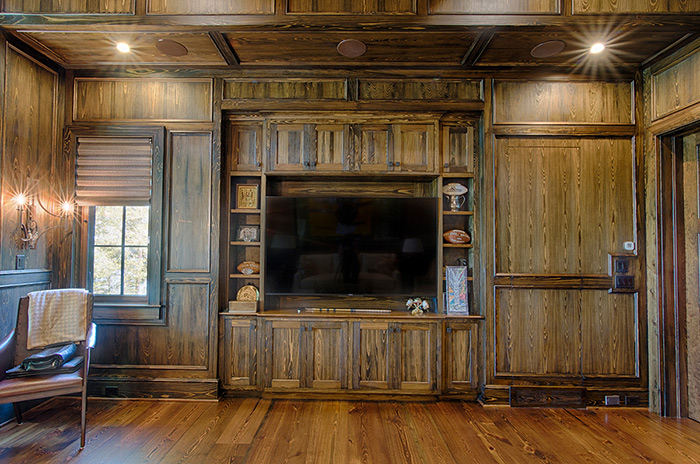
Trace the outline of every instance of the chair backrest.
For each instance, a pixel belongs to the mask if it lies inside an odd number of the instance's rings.
[[[17,323],[15,331],[16,336],[15,347],[15,366],[20,363],[26,358],[31,355],[42,351],[43,347],[29,350],[27,348],[28,324],[28,315],[29,297],[26,296],[20,299],[18,310]],[[93,304],[93,299],[92,294],[88,294],[87,309],[86,317],[87,317],[87,329],[89,331],[92,320]],[[87,336],[87,331],[84,338],[79,342],[79,351],[84,349]]]

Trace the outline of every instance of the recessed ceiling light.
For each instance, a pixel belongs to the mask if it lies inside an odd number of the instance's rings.
[[[155,45],[158,50],[163,53],[167,55],[174,56],[184,56],[188,54],[188,50],[185,46],[178,42],[173,40],[167,39],[158,39]]]
[[[367,48],[366,44],[359,40],[355,39],[346,39],[338,43],[337,48],[338,53],[346,57],[354,58],[361,56],[366,52]]]
[[[130,52],[130,46],[127,44],[123,42],[121,42],[116,45],[117,50],[118,50],[123,53],[127,53]]]
[[[545,58],[552,57],[560,53],[565,49],[566,45],[564,41],[558,40],[550,40],[541,43],[537,45],[531,50],[530,54],[535,58]]]
[[[595,44],[591,46],[590,53],[596,54],[600,53],[605,49],[605,45],[602,43],[595,43]]]

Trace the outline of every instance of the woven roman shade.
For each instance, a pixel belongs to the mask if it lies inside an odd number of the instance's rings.
[[[152,177],[152,142],[150,137],[79,137],[77,143],[76,196],[77,203],[82,206],[127,205],[147,205],[151,199]]]

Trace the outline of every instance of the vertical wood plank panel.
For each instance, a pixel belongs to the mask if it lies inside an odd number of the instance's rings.
[[[49,2],[34,0],[5,0],[3,11],[9,13],[20,13],[29,14],[36,13],[53,14],[60,13],[77,14],[81,13],[86,14],[125,14],[134,12],[134,0],[102,0],[98,2],[89,0],[54,0]]]
[[[169,206],[168,271],[187,271],[210,272],[210,246],[212,177],[211,154],[211,133],[180,132],[171,134],[171,140]]]
[[[345,143],[347,139],[346,133],[349,129],[344,125],[337,124],[333,125],[319,124],[315,125],[316,149],[316,170],[342,170],[344,166],[345,156],[348,150]]]
[[[672,13],[696,12],[700,11],[700,4],[695,0],[614,0],[573,0],[573,10],[575,14],[589,14],[612,13],[618,14],[637,13],[651,13],[655,14]]]
[[[501,0],[497,1],[485,0],[429,0],[429,13],[434,14],[510,14],[558,13],[558,0]]]
[[[385,322],[370,323],[366,322],[355,322],[353,337],[353,388],[371,388],[388,389],[390,381],[391,344],[389,338],[389,323]]]
[[[700,50],[697,50],[678,63],[653,75],[650,83],[652,87],[652,106],[653,110],[652,117],[655,120],[692,104],[700,101],[700,76],[697,71],[700,67]]]
[[[147,11],[148,14],[190,14],[194,15],[203,14],[273,14],[275,10],[275,4],[274,0],[149,0]]]
[[[404,14],[416,12],[416,0],[365,0],[361,2],[355,1],[321,0],[288,0],[287,5],[287,12],[297,14],[311,14],[315,13],[334,14]]]
[[[358,129],[359,149],[360,169],[364,171],[383,171],[387,170],[390,157],[390,153],[393,149],[393,134],[390,125],[377,125],[363,124],[356,126]]]
[[[266,379],[267,385],[276,388],[301,388],[302,364],[301,355],[302,351],[301,340],[302,321],[273,321],[268,323],[267,342],[270,346],[268,356],[268,369],[269,374]]]
[[[325,322],[316,321],[308,323],[311,338],[310,343],[311,351],[306,354],[310,357],[310,384],[305,386],[321,389],[332,389],[347,388],[347,331],[345,322]]]

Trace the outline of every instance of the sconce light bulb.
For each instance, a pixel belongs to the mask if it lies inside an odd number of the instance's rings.
[[[596,54],[600,53],[605,49],[605,45],[602,43],[595,43],[595,44],[591,46],[590,52],[594,54]]]
[[[20,193],[15,197],[15,201],[18,206],[21,207],[25,206],[27,202],[27,198],[25,194],[24,193]]]
[[[73,209],[73,207],[72,203],[68,201],[64,201],[61,206],[61,209],[64,214],[68,214],[72,213]]]
[[[121,42],[116,45],[117,50],[123,53],[127,53],[130,51],[130,47],[127,43]]]

